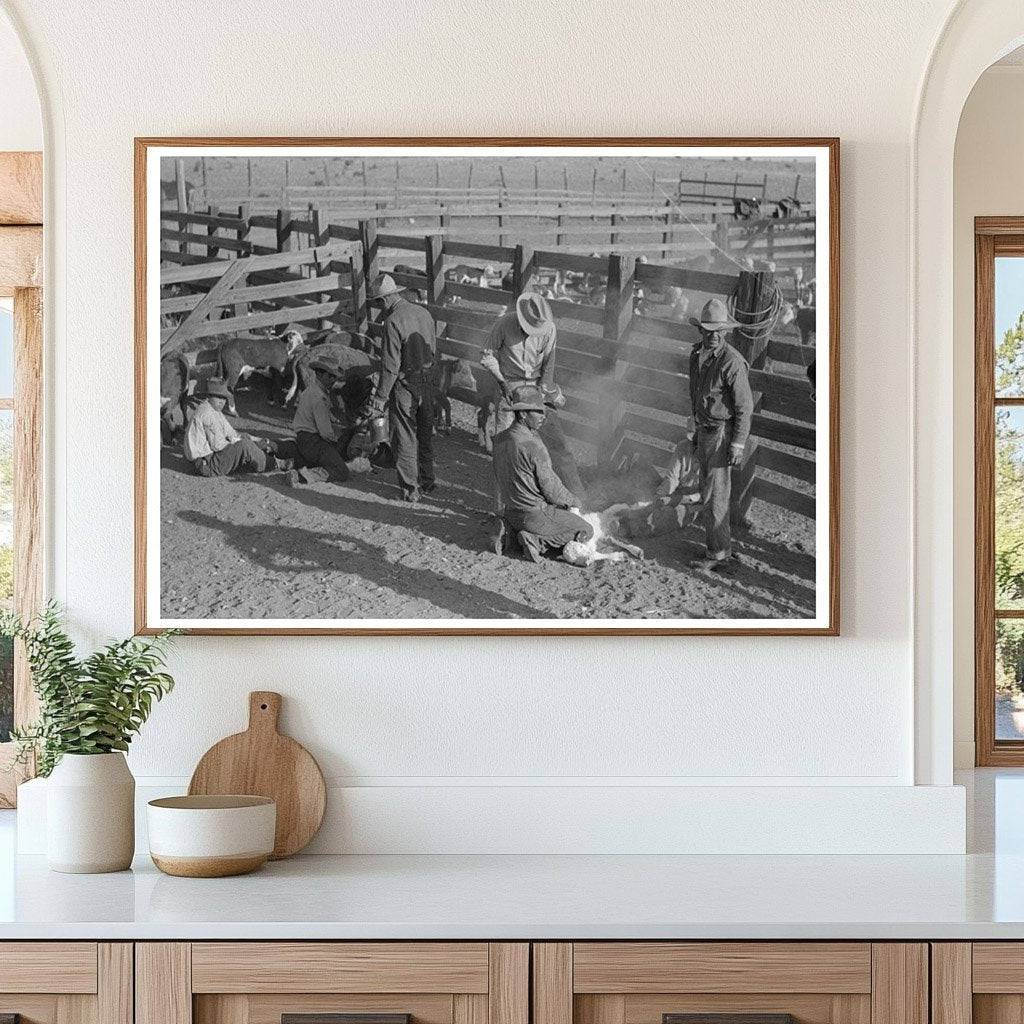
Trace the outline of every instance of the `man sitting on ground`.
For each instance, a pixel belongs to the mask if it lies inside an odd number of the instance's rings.
[[[184,434],[183,447],[184,456],[192,465],[197,474],[204,477],[217,477],[240,473],[260,473],[290,468],[291,462],[276,458],[273,452],[264,450],[250,437],[238,433],[222,413],[231,397],[224,380],[210,379],[196,396],[187,413],[187,426]]]
[[[551,458],[538,432],[545,421],[546,409],[543,392],[537,387],[525,386],[510,394],[510,410],[514,415],[514,423],[494,438],[493,463],[499,494],[503,505],[502,526],[495,541],[495,553],[504,553],[504,533],[506,528],[515,537],[527,557],[536,562],[550,548],[560,550],[572,540],[587,541],[594,534],[591,526],[571,509],[578,509],[581,501],[564,486],[552,468]]]
[[[332,416],[330,396],[336,382],[342,375],[338,368],[321,359],[314,358],[309,363],[309,369],[313,371],[313,377],[300,395],[293,419],[297,451],[303,466],[289,473],[289,482],[292,486],[327,481],[342,482],[348,479],[349,468],[339,447],[339,430]]]

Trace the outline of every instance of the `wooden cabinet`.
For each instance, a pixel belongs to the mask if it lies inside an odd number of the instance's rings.
[[[933,943],[931,947],[932,969],[932,1024],[1016,1024],[1024,1019],[1024,942],[977,942],[973,943]]]
[[[791,1015],[796,1024],[928,1024],[928,947],[922,943],[649,942],[539,943],[533,946],[533,1024],[672,1024],[669,1014],[732,1014],[736,1024],[757,1024],[761,1015]],[[765,1024],[781,1024],[777,1016],[774,1021],[764,1017]]]
[[[128,943],[61,942],[2,942],[0,946],[0,1016],[15,1015],[22,1024],[132,1024],[133,946]]]
[[[139,943],[136,947],[136,1024],[281,1024],[283,1016],[337,1014],[409,1015],[411,1024],[529,1024],[529,947],[527,943],[443,942],[349,943],[286,942],[211,942],[207,943]]]

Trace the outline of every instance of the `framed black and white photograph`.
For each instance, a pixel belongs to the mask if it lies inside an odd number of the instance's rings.
[[[836,139],[169,139],[136,139],[136,625],[140,633],[175,627],[199,633],[486,634],[836,634],[838,630],[838,393],[839,145]]]

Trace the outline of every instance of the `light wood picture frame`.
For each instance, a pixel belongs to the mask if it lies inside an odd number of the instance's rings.
[[[839,139],[830,138],[140,138],[135,140],[136,534],[136,629],[147,634],[170,626],[201,634],[476,635],[838,635],[839,628]],[[618,509],[612,526],[649,553],[646,561],[568,569],[509,560],[495,568],[478,520],[486,518],[490,472],[474,449],[471,422],[442,444],[457,463],[480,463],[470,484],[452,478],[438,455],[440,488],[415,507],[421,538],[389,548],[389,537],[406,529],[392,469],[372,478],[372,487],[312,483],[291,493],[280,480],[195,479],[179,435],[160,448],[162,361],[188,356],[178,429],[186,431],[205,376],[232,375],[219,341],[242,334],[261,338],[297,325],[318,333],[346,332],[378,359],[383,326],[369,299],[376,274],[384,272],[423,301],[435,321],[440,361],[460,362],[450,373],[474,373],[492,321],[526,291],[547,297],[558,331],[554,376],[567,401],[560,415],[572,454],[589,443],[595,467],[583,485]],[[650,481],[669,473],[676,448],[701,509],[706,479],[686,445],[687,354],[701,337],[690,321],[716,293],[726,297],[738,328],[729,338],[747,362],[753,401],[752,433],[732,472],[731,520],[737,558],[707,570],[686,566],[704,552],[701,520],[673,500],[661,509]],[[291,420],[248,398],[250,413],[237,422],[263,446],[283,452]],[[360,521],[348,537],[332,525],[346,500]],[[257,493],[267,521],[237,519],[242,504]],[[642,478],[642,486],[607,484],[605,473]],[[444,397],[477,401],[458,381]],[[706,164],[702,182],[686,176],[699,160]],[[674,160],[679,180],[668,183],[661,170]],[[749,526],[763,506],[772,527]],[[673,587],[684,582],[696,615]],[[322,568],[322,594],[308,584]]]

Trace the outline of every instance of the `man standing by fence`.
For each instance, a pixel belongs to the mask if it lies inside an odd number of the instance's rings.
[[[689,388],[695,430],[693,444],[700,471],[702,513],[706,535],[706,555],[692,563],[693,567],[708,570],[721,570],[732,556],[730,520],[731,502],[731,468],[741,463],[752,423],[753,403],[747,364],[739,352],[726,342],[726,332],[737,326],[723,300],[715,298],[705,305],[699,318],[691,317],[690,321],[701,333],[701,342],[693,347],[689,363]]]
[[[431,314],[422,306],[409,302],[391,276],[382,273],[373,284],[373,299],[383,304],[385,320],[380,381],[370,403],[371,416],[376,417],[389,410],[391,443],[402,499],[409,502],[417,502],[421,494],[433,491],[435,487],[433,452],[434,400],[431,373],[436,351],[435,325]]]

